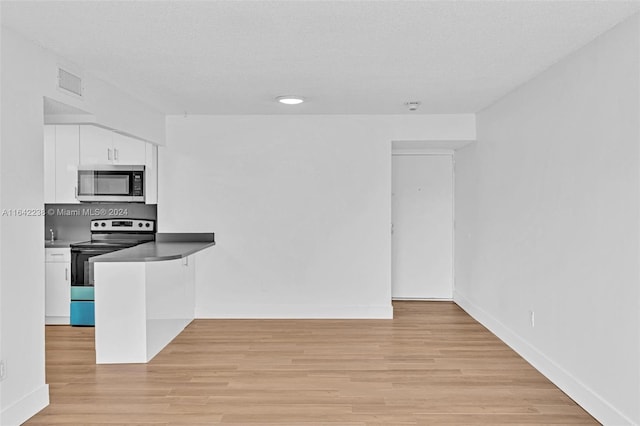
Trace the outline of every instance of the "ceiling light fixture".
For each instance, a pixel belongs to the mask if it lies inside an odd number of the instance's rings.
[[[304,98],[297,96],[285,95],[287,96],[279,96],[275,99],[279,102],[283,104],[290,105],[296,105],[300,104],[304,102]]]

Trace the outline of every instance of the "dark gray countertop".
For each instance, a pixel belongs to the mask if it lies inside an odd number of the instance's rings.
[[[60,240],[54,240],[53,242],[49,240],[45,240],[45,248],[69,248],[71,244],[72,244],[78,241]]]
[[[140,245],[89,258],[89,262],[147,262],[171,260],[183,258],[209,247],[215,245],[214,234],[179,234],[157,234],[156,241],[145,243]]]

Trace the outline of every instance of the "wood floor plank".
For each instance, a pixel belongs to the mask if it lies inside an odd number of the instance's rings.
[[[93,329],[62,326],[46,326],[47,382],[50,386],[51,404],[25,424],[34,425],[332,425],[362,426],[367,425],[577,425],[598,424],[593,418],[502,342],[451,302],[394,302],[394,320],[196,320],[148,364],[95,365]]]

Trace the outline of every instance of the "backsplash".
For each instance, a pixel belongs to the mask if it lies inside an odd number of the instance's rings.
[[[50,229],[54,230],[54,239],[59,240],[78,242],[90,239],[90,221],[94,219],[111,218],[124,218],[148,219],[157,220],[157,205],[150,205],[139,203],[84,203],[80,204],[46,204],[45,208],[47,213],[45,217],[45,240],[51,239]]]

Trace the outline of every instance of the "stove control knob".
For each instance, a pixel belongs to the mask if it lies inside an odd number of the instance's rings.
[[[137,226],[142,227],[143,226],[141,222],[137,224],[139,225]]]
[[[99,223],[98,222],[94,222],[93,226],[96,227],[100,226],[99,225]]]
[[[147,228],[150,227],[150,223],[146,223],[145,225]]]
[[[103,221],[101,224],[102,227],[105,227],[106,225],[105,221],[104,223]]]

